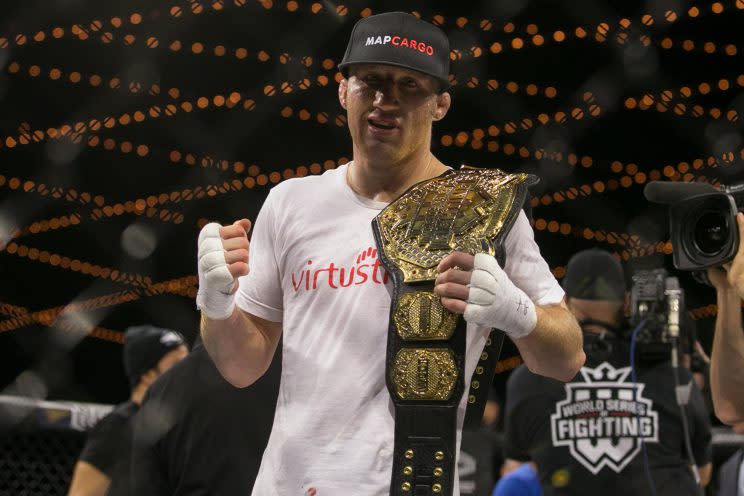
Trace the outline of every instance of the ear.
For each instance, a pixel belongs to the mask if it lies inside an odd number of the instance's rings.
[[[340,104],[346,111],[347,108],[346,103],[346,99],[348,86],[348,82],[346,78],[343,78],[339,84],[338,89],[338,96]]]
[[[448,92],[444,92],[436,96],[435,108],[433,112],[432,117],[434,121],[439,121],[445,117],[451,105],[451,96]]]

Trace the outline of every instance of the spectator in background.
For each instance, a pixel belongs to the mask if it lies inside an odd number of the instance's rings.
[[[235,496],[250,495],[271,429],[278,390],[281,365],[281,352],[277,352],[266,374],[248,388],[238,389],[228,383],[219,373],[202,344],[198,343],[186,358],[161,377],[149,388],[141,409],[135,420],[131,468],[131,493],[138,496]]]
[[[136,414],[148,388],[158,377],[187,355],[188,350],[181,335],[173,331],[147,325],[130,327],[125,331],[123,353],[124,364],[131,391],[130,398],[116,407],[110,414],[100,420],[89,433],[86,443],[75,467],[68,496],[110,496],[129,495],[129,469],[132,433],[132,419]]]
[[[647,453],[649,470],[657,495],[696,494],[698,488],[688,465],[680,407],[676,403],[674,373],[679,373],[681,384],[690,383],[689,369],[673,370],[669,359],[658,358],[653,362],[636,363],[637,385],[632,382],[629,353],[629,335],[625,318],[626,287],[622,267],[609,253],[594,249],[579,252],[569,261],[563,285],[569,306],[582,327],[587,362],[574,379],[565,384],[532,373],[522,365],[508,379],[506,399],[505,455],[510,462],[534,462],[545,494],[646,494],[649,486],[644,459]],[[685,407],[695,465],[699,466],[702,486],[710,480],[711,443],[710,422],[699,388],[692,383],[689,404]],[[521,475],[529,475],[523,467]]]

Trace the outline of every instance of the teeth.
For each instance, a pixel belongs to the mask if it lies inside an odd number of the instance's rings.
[[[391,125],[374,121],[370,121],[371,124],[377,127],[379,127],[385,129],[391,129],[395,127],[394,125]]]

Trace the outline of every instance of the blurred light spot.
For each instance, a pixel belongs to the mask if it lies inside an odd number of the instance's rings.
[[[121,238],[122,249],[131,257],[137,259],[144,259],[150,256],[154,251],[157,246],[157,240],[156,235],[153,229],[141,223],[134,223],[126,228],[122,233]]]
[[[66,165],[74,161],[81,152],[83,147],[82,143],[75,143],[67,139],[62,139],[58,140],[51,140],[46,143],[45,147],[46,155],[51,163],[58,166]]]
[[[14,232],[17,228],[17,226],[13,219],[3,212],[0,211],[0,249],[4,249],[7,244],[10,240]]]
[[[45,381],[36,373],[30,370],[27,370],[23,372],[15,379],[14,384],[15,393],[20,396],[41,399],[46,398],[48,391]]]
[[[658,65],[658,61],[655,51],[641,43],[636,42],[628,44],[623,53],[623,61],[625,70],[630,79],[636,81],[648,79],[657,73]]]

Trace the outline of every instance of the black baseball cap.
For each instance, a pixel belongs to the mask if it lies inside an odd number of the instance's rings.
[[[137,385],[142,375],[156,366],[161,359],[167,354],[185,343],[183,336],[174,330],[160,328],[150,325],[130,326],[125,330],[123,352],[124,363],[125,369],[131,388]]]
[[[348,67],[354,64],[381,64],[397,66],[421,72],[437,79],[443,91],[449,88],[449,67],[450,63],[449,52],[449,41],[445,33],[437,27],[410,14],[402,12],[389,12],[362,18],[356,23],[351,34],[343,60],[338,66],[344,76],[348,78]]]
[[[567,296],[579,299],[609,301],[624,301],[626,290],[625,280],[623,270],[619,261],[609,253],[603,250],[594,248],[581,251],[572,256],[567,265],[566,272],[562,285]]]

